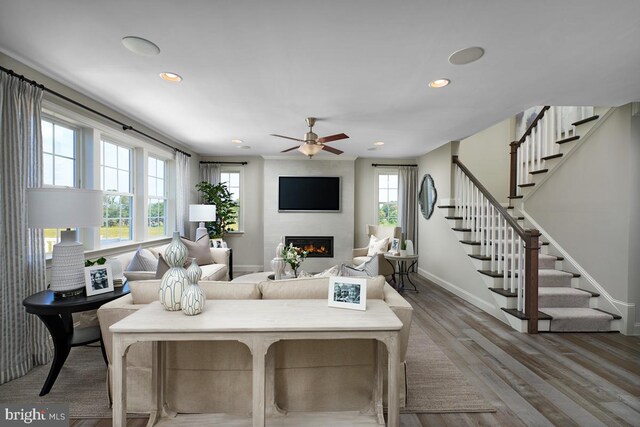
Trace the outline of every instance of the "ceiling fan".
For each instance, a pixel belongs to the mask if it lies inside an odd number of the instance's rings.
[[[300,139],[276,134],[270,134],[273,136],[302,142],[301,146],[295,146],[282,151],[282,154],[296,149],[311,158],[320,151],[324,150],[334,154],[339,155],[343,153],[343,151],[337,149],[326,145],[325,144],[330,142],[349,138],[346,134],[342,133],[319,138],[318,135],[313,132],[312,130],[317,118],[311,117],[306,118],[306,122],[309,127],[309,131],[304,135],[304,139]]]

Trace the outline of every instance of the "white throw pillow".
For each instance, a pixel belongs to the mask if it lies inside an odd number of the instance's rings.
[[[372,235],[369,242],[367,256],[373,256],[379,253],[383,253],[387,251],[389,240],[389,238],[379,239]]]
[[[131,261],[126,268],[126,271],[155,271],[157,267],[158,261],[150,251],[139,246]]]

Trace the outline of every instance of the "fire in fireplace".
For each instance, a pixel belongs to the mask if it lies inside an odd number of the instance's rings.
[[[291,242],[294,246],[299,247],[308,252],[307,258],[322,257],[333,258],[333,236],[285,236],[285,245],[288,246]]]

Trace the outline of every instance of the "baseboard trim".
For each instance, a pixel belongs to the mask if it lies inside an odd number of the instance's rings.
[[[498,312],[494,303],[490,303],[480,298],[436,275],[429,272],[421,268],[418,268],[418,274],[451,292],[470,303],[500,320],[505,322],[504,314]],[[497,314],[503,314],[500,316]]]

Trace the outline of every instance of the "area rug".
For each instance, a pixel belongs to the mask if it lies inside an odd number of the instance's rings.
[[[480,395],[476,389],[467,382],[463,374],[421,328],[414,324],[411,328],[406,359],[407,367],[407,403],[405,408],[401,408],[401,413],[443,413],[466,412],[496,412],[495,408],[491,405]]]
[[[0,386],[0,403],[69,403],[71,418],[111,418],[111,411],[109,407],[105,381],[106,369],[99,347],[82,346],[73,349],[50,393],[42,397],[37,396],[48,373],[49,365],[41,366],[34,369],[27,375]],[[422,329],[413,324],[411,330],[407,355],[407,370],[408,386],[407,407],[402,409],[402,413],[494,412],[495,410],[465,379],[463,375]]]

